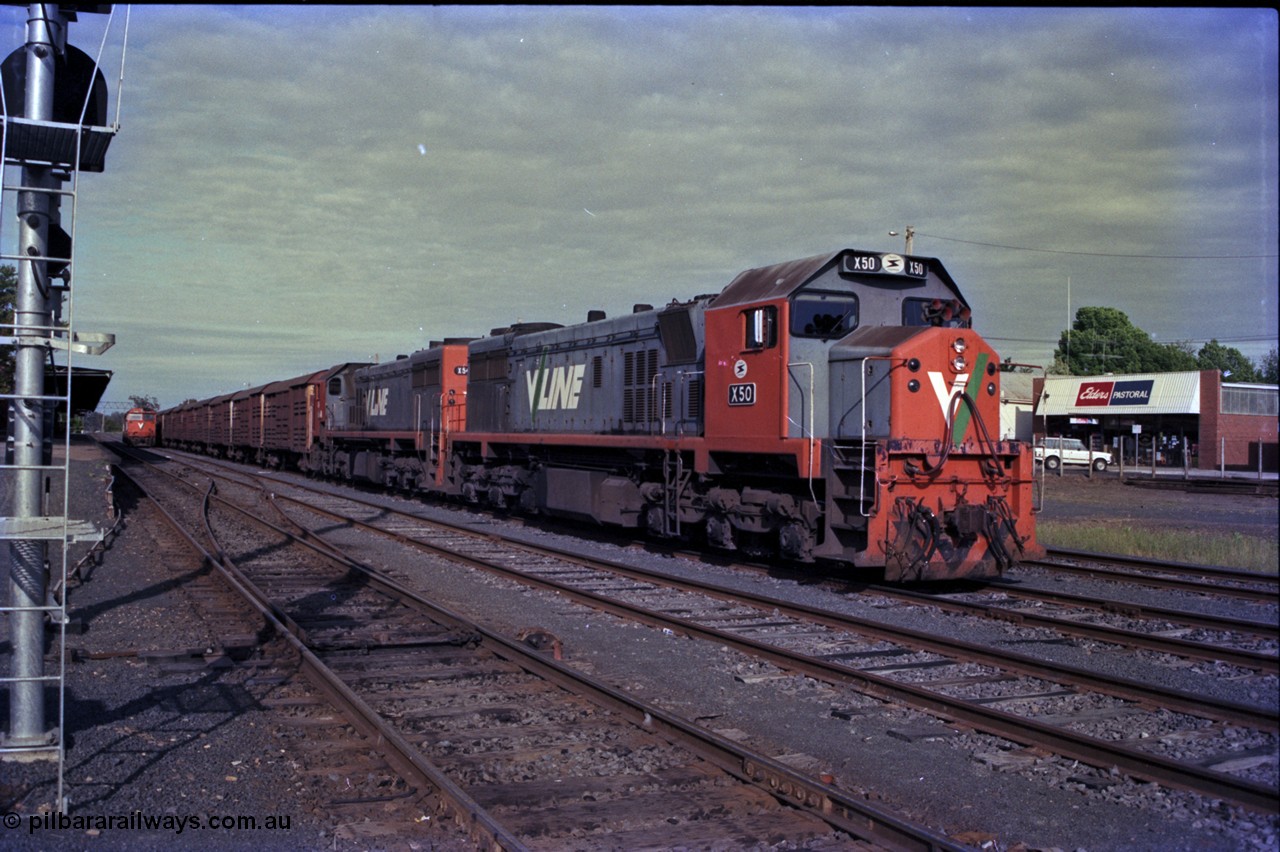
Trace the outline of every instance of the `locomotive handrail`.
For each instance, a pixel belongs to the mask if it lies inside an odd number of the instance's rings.
[[[677,370],[676,374],[681,385],[680,389],[681,391],[680,398],[685,401],[685,409],[683,412],[683,417],[674,418],[676,433],[675,431],[676,438],[683,437],[683,425],[689,417],[690,414],[687,403],[688,399],[688,386],[687,381],[689,376],[701,376],[705,375],[705,370]],[[702,406],[705,413],[705,401],[704,399]]]
[[[1030,510],[1033,515],[1040,513],[1043,509],[1045,480],[1043,466],[1038,477],[1033,463],[1032,478],[1032,504]],[[1047,377],[1047,369],[1046,365],[1015,362],[1009,360],[1002,365],[1011,368],[1029,368],[1041,371],[1043,399],[1049,395],[1044,390]],[[1034,425],[1034,408],[1039,405],[1040,400],[1033,400],[1032,435],[1031,445],[1033,449],[1035,444]],[[1047,437],[1047,410],[1044,415],[1046,425],[1045,430]],[[1016,431],[1013,439],[1017,440]]]
[[[861,375],[861,394],[860,409],[861,443],[859,448],[860,456],[860,471],[862,478],[860,485],[860,494],[865,494],[866,462],[866,448],[867,444],[866,433],[867,421],[866,414],[867,410],[866,397],[866,377],[868,373],[866,362],[875,360],[890,362],[897,360],[890,356],[876,356],[872,355],[864,357],[860,371]],[[869,518],[873,516],[878,508],[880,491],[879,486],[878,469],[875,480],[874,499],[871,513],[866,512],[865,503],[860,500],[859,511],[862,517]],[[890,431],[892,424],[887,424]]]
[[[665,399],[659,392],[659,380],[661,376],[660,372],[656,371],[650,379],[648,402],[646,406],[646,415],[656,414],[659,435],[664,436],[666,423]],[[646,416],[650,436],[654,433],[654,416]]]
[[[808,431],[808,438],[807,482],[811,497],[817,506],[818,502],[813,484],[813,468],[816,445],[816,437],[814,433],[815,418],[814,403],[815,364],[809,362],[789,362],[787,366],[789,376],[792,367],[807,367],[809,371],[809,382],[808,399],[809,413],[807,433]],[[801,426],[802,434],[807,430],[803,422]]]

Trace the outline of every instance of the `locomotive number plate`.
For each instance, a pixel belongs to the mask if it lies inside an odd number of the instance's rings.
[[[897,254],[874,254],[858,252],[847,252],[842,259],[842,273],[865,273],[889,275],[898,275],[920,279],[927,278],[927,267],[924,262]]]
[[[755,404],[756,400],[756,387],[755,383],[739,383],[729,385],[729,393],[728,404],[731,406],[750,406]]]

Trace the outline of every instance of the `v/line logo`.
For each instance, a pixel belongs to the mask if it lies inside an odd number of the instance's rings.
[[[968,373],[958,374],[948,390],[944,378],[940,372],[930,371],[928,375],[944,417],[949,420],[951,413],[950,408],[954,395],[964,390],[969,377]]]
[[[370,416],[386,416],[389,398],[389,388],[373,388],[365,392],[365,407],[366,413]]]
[[[549,369],[544,366],[526,373],[526,382],[530,403],[530,412],[533,416],[540,410],[574,410],[578,408],[585,371],[585,364],[554,367]]]
[[[930,371],[928,375],[945,420],[951,429],[953,443],[963,442],[972,412],[966,404],[961,403],[954,409],[954,418],[952,422],[952,404],[957,393],[964,392],[973,400],[977,400],[982,381],[986,371],[989,358],[987,353],[979,353],[976,359],[973,373],[959,373],[948,388],[941,372]]]

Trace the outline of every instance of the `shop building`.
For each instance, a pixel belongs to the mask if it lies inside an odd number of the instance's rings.
[[[1093,449],[1107,449],[1123,456],[1126,464],[1186,467],[1195,469],[1276,472],[1280,464],[1280,440],[1277,435],[1280,410],[1280,389],[1275,385],[1227,383],[1216,369],[1188,372],[1092,376],[1052,376],[1034,379],[1036,406],[1032,429],[1036,440],[1049,436],[1078,437]]]

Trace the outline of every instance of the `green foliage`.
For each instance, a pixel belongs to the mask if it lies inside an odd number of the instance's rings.
[[[1096,375],[1106,373],[1172,372],[1197,369],[1196,358],[1181,344],[1159,344],[1152,340],[1149,334],[1133,325],[1126,314],[1118,309],[1107,307],[1085,307],[1077,311],[1072,330],[1063,332],[1054,355],[1056,367],[1062,367],[1068,375]]]
[[[1125,313],[1111,307],[1084,307],[1077,312],[1072,329],[1062,333],[1049,373],[1057,375],[1085,375],[1175,372],[1201,370],[1229,371],[1228,381],[1276,383],[1276,348],[1257,366],[1238,350],[1212,340],[1197,351],[1187,342],[1163,344],[1155,342],[1148,333],[1133,325]]]
[[[1200,369],[1220,370],[1224,375],[1224,379],[1233,382],[1261,382],[1259,371],[1252,362],[1237,349],[1224,346],[1215,339],[1206,344],[1199,352],[1197,358]]]
[[[1277,347],[1273,346],[1269,352],[1263,358],[1259,366],[1260,380],[1265,383],[1272,384],[1280,384],[1280,357]]]

